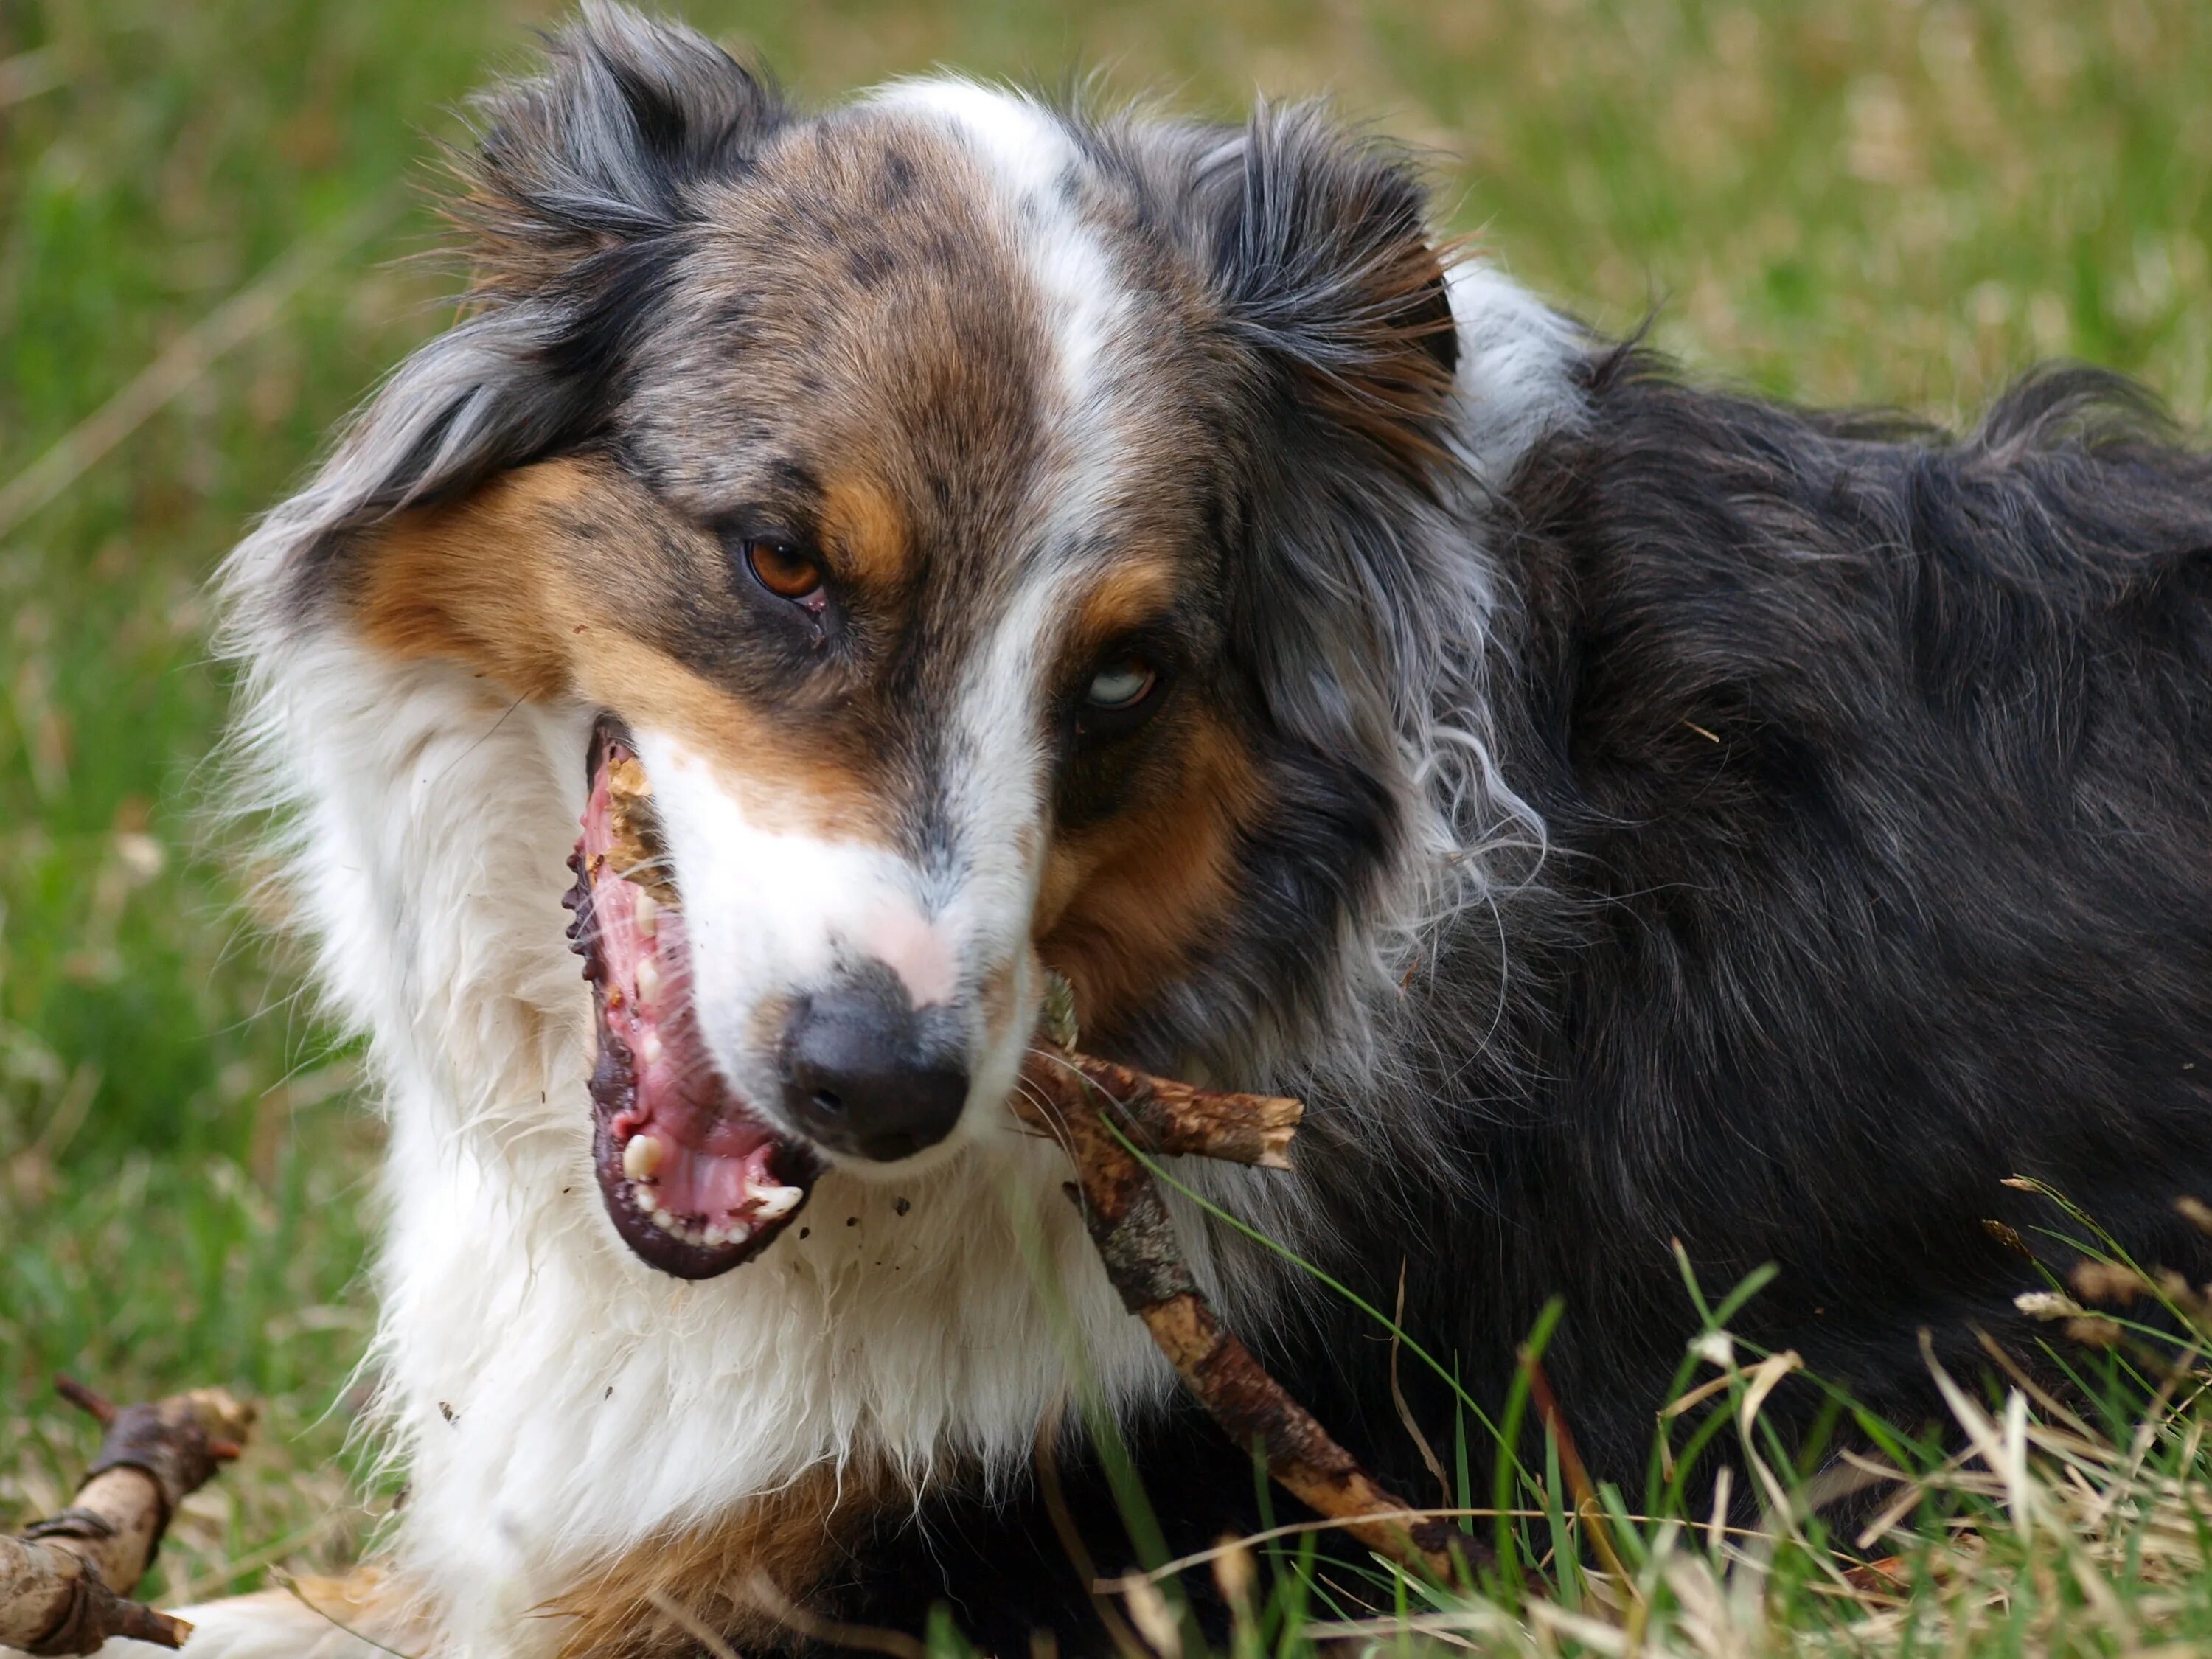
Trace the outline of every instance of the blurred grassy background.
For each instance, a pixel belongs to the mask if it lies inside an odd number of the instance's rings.
[[[272,1429],[239,1478],[195,1501],[168,1571],[208,1588],[310,1527],[305,1556],[343,1554],[360,1525],[325,1466],[345,1433],[349,1376],[369,1325],[360,1268],[376,1133],[350,1105],[354,1065],[299,1006],[295,977],[243,904],[251,853],[201,830],[224,683],[208,661],[204,576],[246,520],[295,480],[331,422],[441,316],[440,280],[398,259],[434,240],[415,190],[456,99],[495,69],[518,64],[559,7],[507,0],[0,0],[0,1522],[58,1506],[89,1437],[51,1405],[45,1376],[67,1364],[122,1395],[228,1380],[271,1401]],[[2212,6],[2201,0],[2009,0],[2009,3],[1700,3],[1698,0],[1160,0],[1084,7],[995,0],[697,0],[692,21],[763,54],[804,98],[939,63],[1057,84],[1073,67],[1206,111],[1316,90],[1431,152],[1449,214],[1527,280],[1615,329],[1658,307],[1657,339],[1705,371],[1806,399],[1887,402],[1951,419],[2038,356],[2077,355],[2139,374],[2195,423],[2212,398]]]

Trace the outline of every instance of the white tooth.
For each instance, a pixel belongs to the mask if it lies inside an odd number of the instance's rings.
[[[656,960],[648,955],[638,963],[635,974],[636,990],[640,998],[647,1002],[658,1003],[661,981]]]
[[[629,1141],[623,1149],[623,1165],[624,1173],[632,1182],[641,1182],[650,1178],[661,1163],[664,1149],[658,1138],[647,1133],[638,1133]]]
[[[703,1236],[705,1243],[711,1247],[719,1247],[727,1243],[729,1236],[726,1229],[719,1225],[707,1227]]]
[[[803,1189],[788,1186],[756,1188],[750,1194],[754,1216],[760,1221],[769,1221],[781,1218],[795,1208],[804,1196]]]
[[[641,1054],[647,1064],[657,1063],[663,1055],[663,1046],[658,1033],[649,1030],[645,1034],[641,1045]]]
[[[635,927],[641,936],[650,939],[657,934],[659,903],[650,892],[641,887],[635,891],[634,914]]]

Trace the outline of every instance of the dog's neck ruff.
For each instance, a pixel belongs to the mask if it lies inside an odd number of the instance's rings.
[[[593,1051],[592,1010],[558,908],[584,796],[580,765],[594,710],[512,701],[461,668],[394,662],[326,623],[302,627],[273,597],[287,556],[358,504],[377,450],[408,441],[403,431],[344,448],[311,489],[239,550],[229,572],[234,617],[248,669],[245,736],[277,804],[294,811],[294,866],[334,1011],[368,1034],[389,1123],[389,1237],[380,1263],[381,1411],[413,1490],[398,1546],[452,1632],[454,1652],[523,1652],[557,1640],[558,1621],[527,1616],[598,1561],[830,1465],[878,1482],[1001,1475],[1028,1459],[1039,1424],[1089,1388],[1125,1413],[1164,1400],[1173,1376],[1115,1297],[1064,1195],[1061,1155],[1011,1125],[909,1182],[823,1173],[801,1218],[757,1261],[720,1279],[690,1284],[653,1272],[617,1239],[595,1190],[587,1085]],[[1469,262],[1453,275],[1465,463],[1480,484],[1500,487],[1528,443],[1574,416],[1577,339],[1565,324],[1492,270]],[[963,82],[897,88],[899,107],[955,129],[1002,181],[1010,215],[1058,169],[1079,165],[1073,142],[1036,105]],[[1055,297],[1070,392],[1085,396],[1115,313],[1110,264],[1048,219],[1020,233],[1042,291]],[[1264,1305],[1267,1279],[1218,1257],[1194,1212],[1181,1217],[1194,1267],[1233,1319]],[[1296,1234],[1296,1180],[1207,1170],[1199,1177],[1269,1228]],[[1466,556],[1480,562],[1482,530],[1469,506]]]
[[[1028,1453],[1036,1425],[1085,1376],[1120,1404],[1157,1397],[1167,1380],[1139,1326],[1121,1311],[1060,1188],[1066,1170],[1057,1149],[1017,1134],[906,1183],[824,1174],[799,1224],[747,1268],[696,1285],[653,1273],[615,1237],[597,1194],[585,1100],[594,1047],[590,1008],[556,909],[583,728],[568,717],[502,704],[461,675],[392,666],[337,641],[316,641],[277,665],[288,752],[312,766],[298,870],[321,938],[324,973],[342,1012],[367,1024],[390,1122],[387,1242],[380,1264],[381,1408],[414,1490],[401,1540],[409,1563],[492,1647],[582,1564],[671,1526],[707,1519],[824,1462],[908,1482],[1009,1468]]]

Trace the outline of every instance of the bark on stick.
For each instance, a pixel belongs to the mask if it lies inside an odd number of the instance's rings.
[[[111,1637],[129,1637],[176,1649],[190,1633],[191,1625],[129,1599],[128,1594],[149,1567],[177,1504],[239,1452],[253,1411],[220,1389],[203,1389],[119,1409],[82,1386],[60,1378],[60,1391],[101,1420],[106,1431],[101,1449],[70,1508],[0,1541],[0,1644],[37,1655],[91,1654]]]
[[[1221,1326],[1185,1262],[1159,1186],[1133,1152],[1212,1157],[1267,1168],[1288,1168],[1287,1148],[1303,1110],[1295,1099],[1205,1091],[1074,1052],[1042,1046],[1033,1051],[1013,1099],[1018,1115],[1060,1142],[1079,1177],[1072,1190],[1112,1283],[1195,1397],[1240,1448],[1260,1443],[1272,1476],[1318,1515],[1340,1521],[1359,1541],[1401,1563],[1448,1577],[1453,1571],[1454,1536],[1440,1520],[1407,1518],[1409,1505],[1382,1486],[1271,1376],[1242,1341]]]

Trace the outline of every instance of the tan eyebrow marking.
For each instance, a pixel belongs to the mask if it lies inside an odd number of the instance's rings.
[[[906,514],[890,492],[866,477],[851,474],[830,478],[825,483],[821,517],[821,538],[826,549],[839,556],[832,568],[872,592],[884,594],[897,592],[911,574],[914,555],[911,527]]]
[[[347,599],[362,636],[376,649],[404,659],[445,659],[471,669],[518,697],[544,703],[571,698],[612,709],[636,726],[675,736],[709,759],[762,826],[879,842],[888,835],[889,809],[860,753],[812,730],[802,738],[640,636],[606,595],[635,588],[657,565],[645,555],[674,532],[672,518],[624,472],[604,460],[568,457],[499,475],[462,500],[404,514],[357,556],[361,574]]]

